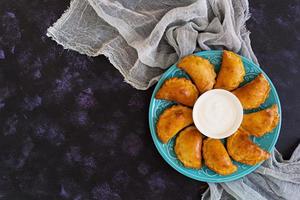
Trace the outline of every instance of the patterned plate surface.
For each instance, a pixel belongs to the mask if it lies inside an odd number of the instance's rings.
[[[165,160],[168,163],[177,171],[189,177],[200,181],[211,182],[223,182],[235,180],[244,176],[250,173],[260,166],[260,164],[254,166],[250,166],[237,162],[233,162],[238,166],[238,170],[233,174],[225,176],[219,175],[204,166],[199,170],[185,168],[177,158],[173,148],[175,139],[175,137],[166,144],[161,143],[156,134],[156,123],[161,113],[168,107],[175,104],[175,102],[160,100],[154,98],[156,93],[164,82],[166,80],[172,77],[183,77],[190,78],[187,74],[178,68],[177,69],[176,64],[168,69],[162,76],[158,82],[155,88],[151,98],[149,113],[149,122],[151,134],[156,147],[161,155]],[[273,150],[279,135],[281,124],[281,107],[278,95],[274,86],[271,81],[261,68],[248,59],[243,57],[242,58],[246,73],[245,79],[242,85],[254,79],[259,73],[263,73],[269,82],[271,87],[269,98],[258,109],[254,109],[246,112],[254,112],[269,107],[273,104],[278,104],[280,119],[278,126],[271,132],[260,138],[252,137],[252,140],[262,148],[270,152]],[[216,72],[218,72],[220,67],[222,56],[222,51],[203,51],[194,54],[203,57],[209,60],[215,67]]]

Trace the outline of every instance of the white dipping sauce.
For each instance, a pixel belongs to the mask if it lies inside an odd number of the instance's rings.
[[[212,138],[218,138],[218,139],[227,137],[234,133],[239,127],[242,121],[243,117],[243,109],[241,104],[237,97],[232,93],[222,89],[215,89],[204,93],[199,97],[194,106],[193,111],[193,119],[196,126],[202,134]]]

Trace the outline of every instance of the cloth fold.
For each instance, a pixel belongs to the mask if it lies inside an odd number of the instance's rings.
[[[124,76],[124,80],[137,89],[147,89],[157,81],[164,70],[174,63],[181,57],[192,53],[196,51],[215,49],[226,49],[231,50],[251,59],[257,63],[257,60],[251,48],[249,36],[249,32],[244,25],[249,16],[248,5],[247,0],[167,0],[158,1],[140,0],[120,0],[116,1],[104,0],[72,0],[70,7],[54,25],[48,29],[47,35],[65,48],[74,50],[89,56],[97,56],[103,53],[110,61]]]
[[[272,154],[271,158],[264,162],[257,170],[243,178],[238,180],[224,183],[209,183],[209,189],[203,194],[202,198],[203,200],[230,199],[257,200],[267,200],[274,199],[279,200],[286,199],[290,200],[299,199],[300,195],[300,143],[293,153],[289,160],[284,160],[279,152],[275,149]]]
[[[147,89],[159,79],[164,70],[184,56],[197,51],[215,49],[228,49],[246,57],[257,63],[257,60],[252,50],[248,31],[245,24],[249,16],[249,6],[247,0],[164,0],[160,1],[138,0],[72,0],[69,8],[53,26],[48,29],[47,35],[66,49],[71,49],[90,56],[106,55],[114,67],[118,69],[123,76],[125,81],[138,89]],[[202,199],[259,199],[298,199],[300,195],[300,147],[298,146],[290,160],[285,162],[277,150],[272,153],[272,157],[254,172],[236,181],[217,184],[209,182],[209,189],[203,194]]]

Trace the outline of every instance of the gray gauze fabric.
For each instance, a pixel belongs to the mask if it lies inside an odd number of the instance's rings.
[[[197,51],[215,49],[226,49],[231,50],[251,59],[258,63],[250,45],[249,32],[244,25],[249,16],[247,0],[164,0],[160,1],[142,0],[72,0],[70,7],[54,25],[48,29],[47,35],[67,49],[71,49],[89,56],[105,55],[124,77],[125,81],[138,89],[147,89],[156,82],[164,71],[181,57]],[[300,147],[298,147],[289,161],[284,161],[277,151],[273,152],[272,157],[253,173],[237,181],[218,184],[209,183],[209,189],[202,195],[203,199],[274,199],[299,199],[300,195]]]
[[[156,1],[146,0],[72,0],[70,7],[54,25],[48,29],[47,35],[51,37],[65,48],[75,50],[83,54],[90,56],[96,56],[102,54],[108,57],[110,61],[122,74],[126,82],[138,89],[147,89],[157,81],[162,73],[171,65],[175,63],[181,57],[199,50],[221,49],[225,48],[241,54],[246,57],[250,58],[256,62],[256,58],[251,49],[249,37],[249,33],[245,27],[245,23],[249,16],[248,11],[248,2],[244,0],[168,0]]]
[[[228,182],[215,184],[216,183],[209,183],[209,189],[203,194],[202,198],[203,200],[230,199],[255,200],[296,200],[300,199],[300,144],[296,149],[289,160],[284,160],[279,152],[275,149],[272,153],[271,158],[264,162],[257,170],[242,178],[235,181]]]

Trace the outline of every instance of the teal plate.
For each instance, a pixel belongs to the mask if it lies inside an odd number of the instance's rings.
[[[155,99],[155,95],[165,80],[166,80],[172,77],[184,77],[189,78],[189,76],[183,71],[173,65],[162,75],[155,88],[151,98],[149,113],[149,122],[151,134],[156,147],[161,155],[165,160],[168,163],[176,170],[184,175],[199,181],[210,182],[224,182],[236,180],[250,173],[262,164],[250,166],[234,161],[234,164],[238,166],[238,170],[234,173],[230,175],[224,176],[217,174],[206,167],[205,164],[200,170],[185,168],[177,158],[173,148],[176,136],[174,137],[166,144],[161,143],[156,133],[156,124],[159,116],[165,109],[176,103],[174,102]],[[277,127],[271,132],[260,138],[252,137],[252,140],[262,148],[270,152],[272,151],[278,138],[281,125],[281,107],[278,95],[274,86],[271,81],[261,68],[248,59],[243,57],[242,58],[246,73],[244,81],[241,85],[242,85],[254,79],[259,73],[263,73],[269,82],[271,87],[270,94],[268,98],[259,108],[251,110],[244,111],[245,113],[252,112],[267,108],[273,104],[277,104],[279,109],[280,121]],[[219,70],[222,58],[222,51],[203,51],[194,54],[203,57],[209,60],[215,67],[217,73]]]

